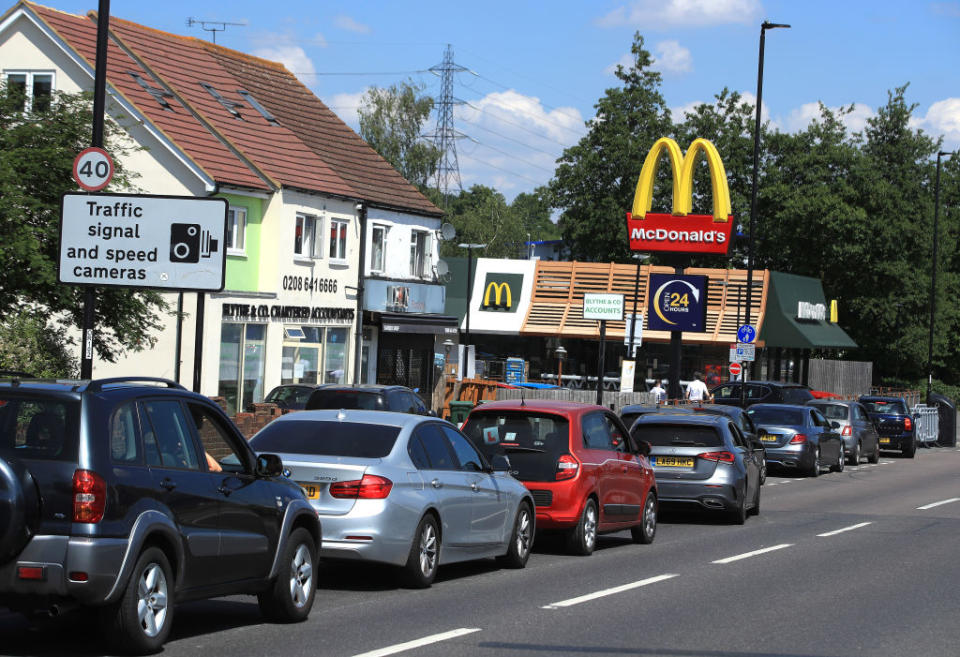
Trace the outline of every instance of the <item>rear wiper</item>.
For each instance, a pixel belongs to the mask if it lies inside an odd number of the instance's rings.
[[[528,453],[545,453],[545,450],[537,448],[529,447],[508,443],[500,443],[500,446],[504,448],[512,451]]]
[[[678,439],[673,439],[670,444],[679,445],[692,446],[696,446],[699,444],[694,441]]]

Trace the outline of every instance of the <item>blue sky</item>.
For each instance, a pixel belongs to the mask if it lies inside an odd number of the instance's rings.
[[[175,34],[211,38],[198,24],[188,28],[187,18],[241,23],[216,34],[218,44],[282,62],[355,129],[357,104],[368,86],[388,86],[409,77],[424,84],[431,95],[440,94],[440,79],[425,70],[441,62],[446,43],[453,46],[456,62],[470,70],[457,76],[453,94],[468,104],[457,107],[454,127],[468,137],[457,142],[463,187],[479,183],[495,187],[509,198],[549,181],[558,155],[584,133],[584,121],[594,116],[593,104],[617,81],[610,71],[628,53],[634,31],[641,32],[663,75],[663,93],[675,113],[710,99],[725,86],[755,98],[760,22],[790,23],[793,28],[767,32],[763,97],[764,117],[785,132],[803,128],[816,111],[818,101],[830,107],[856,104],[847,122],[852,131],[862,129],[867,118],[887,101],[887,91],[909,82],[908,101],[916,103],[915,124],[934,136],[943,135],[947,150],[960,149],[960,1],[892,0],[665,0],[513,2],[390,1],[386,0],[252,2],[112,0],[111,14]],[[44,4],[76,14],[97,8],[97,0],[45,0]]]

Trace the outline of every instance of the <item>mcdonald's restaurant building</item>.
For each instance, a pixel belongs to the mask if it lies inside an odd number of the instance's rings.
[[[555,383],[562,370],[563,385],[593,387],[598,359],[599,321],[582,319],[584,293],[611,293],[624,295],[624,310],[644,315],[642,343],[638,356],[637,386],[643,385],[640,379],[665,378],[669,363],[670,332],[650,330],[647,322],[650,273],[674,274],[671,267],[639,265],[629,264],[487,259],[479,258],[469,280],[456,275],[447,288],[447,314],[460,317],[461,340],[468,334],[476,350],[476,375],[500,380],[507,378],[507,358],[521,358],[526,365],[524,380]],[[758,332],[752,378],[806,381],[811,351],[855,349],[856,344],[831,317],[830,306],[817,279],[759,269],[754,271],[750,317]],[[703,332],[683,332],[680,380],[690,380],[696,370],[725,381],[728,377],[730,347],[736,343],[737,328],[746,321],[747,270],[689,268],[683,273],[706,277],[706,320]],[[626,321],[607,321],[606,332],[605,377],[619,379],[619,364],[626,355]],[[561,345],[566,352],[561,363],[556,352]]]

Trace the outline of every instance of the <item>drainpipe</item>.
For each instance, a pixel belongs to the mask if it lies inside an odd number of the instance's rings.
[[[354,385],[358,385],[361,380],[362,352],[363,340],[363,314],[366,239],[367,227],[367,206],[363,203],[357,203],[356,208],[360,225],[360,242],[357,291],[355,349],[353,380]]]

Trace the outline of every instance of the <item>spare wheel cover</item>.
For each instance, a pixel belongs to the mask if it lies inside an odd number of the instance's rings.
[[[39,501],[36,485],[32,476],[24,465],[18,460],[0,458],[0,565],[17,556],[36,530],[39,519]]]

